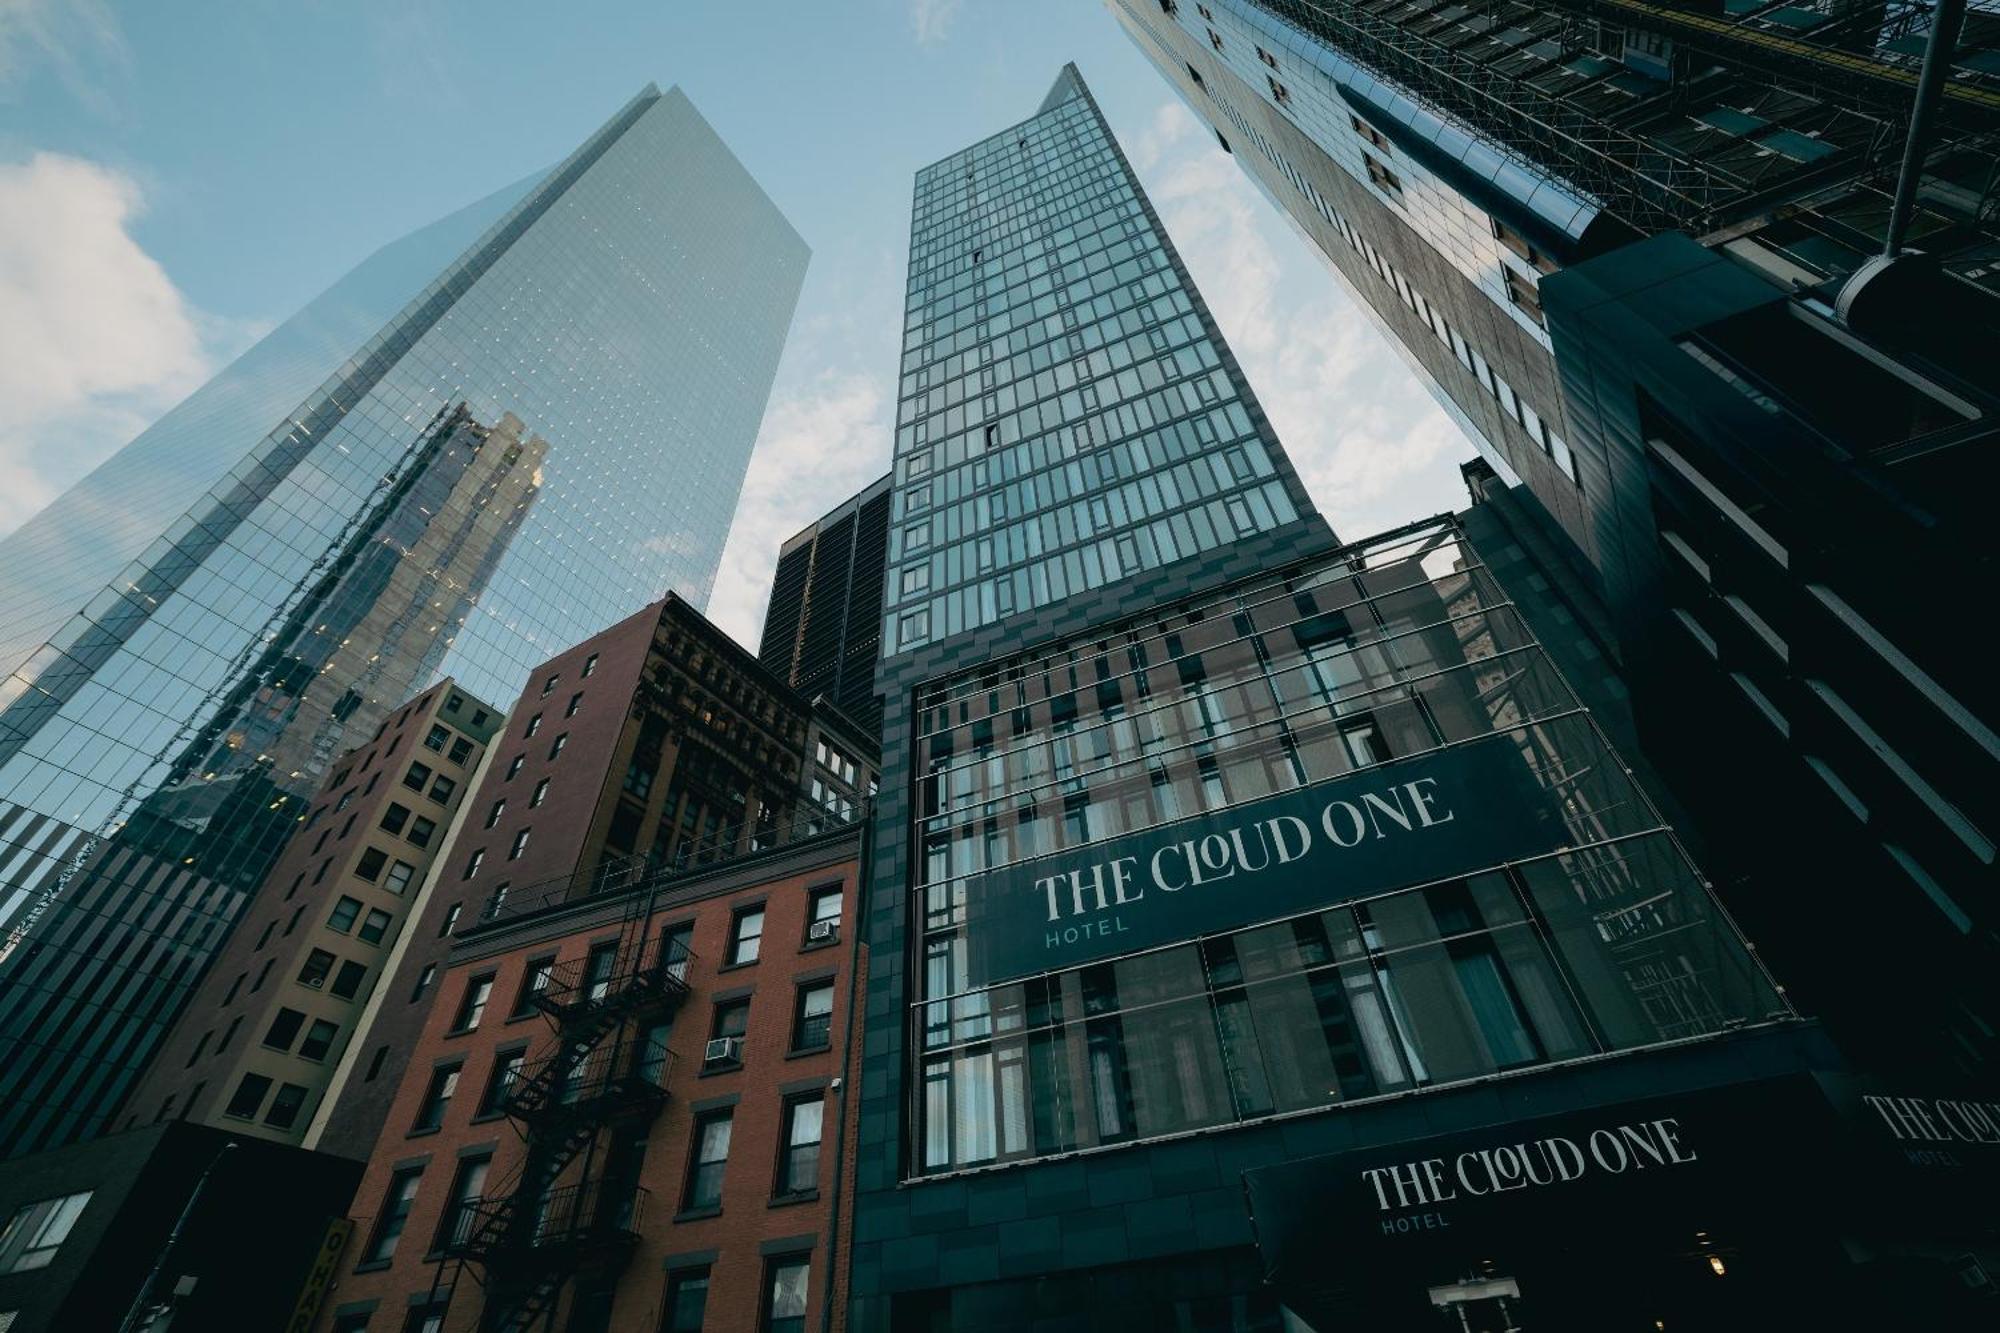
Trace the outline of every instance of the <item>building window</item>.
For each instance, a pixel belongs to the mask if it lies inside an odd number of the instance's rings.
[[[368,944],[379,944],[387,933],[392,921],[391,915],[384,910],[371,908],[367,913],[358,932],[358,938]]]
[[[264,1046],[283,1051],[289,1051],[305,1021],[305,1016],[302,1012],[282,1007],[277,1012],[263,1041]]]
[[[338,1030],[338,1025],[327,1019],[315,1019],[312,1024],[303,1043],[299,1046],[298,1055],[303,1058],[315,1061],[323,1060],[330,1051]]]
[[[927,563],[906,568],[902,571],[901,586],[901,593],[906,596],[926,591],[930,584],[930,572]]]
[[[681,1270],[670,1278],[662,1333],[702,1333],[710,1276],[709,1268]]]
[[[783,1149],[776,1192],[780,1195],[796,1195],[817,1189],[820,1152],[823,1128],[824,1099],[821,1093],[787,1102],[785,1108]]]
[[[360,913],[362,905],[359,900],[343,895],[337,899],[326,923],[328,928],[338,933],[349,933]]]
[[[1552,258],[1540,250],[1523,234],[1497,217],[1492,217],[1490,221],[1493,236],[1527,264],[1543,274],[1555,271],[1559,266]]]
[[[537,997],[547,989],[556,958],[552,955],[528,960],[521,983],[510,1017],[522,1017],[535,1012]]]
[[[671,1024],[666,1022],[649,1024],[643,1031],[637,1044],[633,1072],[641,1080],[655,1086],[663,1086],[671,1056],[667,1043],[671,1033]]]
[[[185,1063],[183,1068],[191,1068],[201,1057],[209,1041],[213,1036],[213,1028],[202,1034],[191,1051]]]
[[[469,1239],[476,1224],[491,1161],[491,1154],[462,1158],[458,1165],[449,1200],[441,1215],[433,1249],[440,1250],[462,1243]]]
[[[1545,319],[1536,286],[1509,266],[1502,264],[1502,272],[1508,298],[1513,305],[1520,309],[1539,326],[1545,326]]]
[[[440,804],[449,802],[455,792],[456,784],[454,780],[442,775],[439,775],[433,779],[427,798]]]
[[[495,827],[504,813],[506,806],[506,801],[504,797],[494,801],[484,821],[484,828],[490,830]]]
[[[386,1043],[377,1047],[371,1057],[369,1065],[364,1077],[364,1082],[372,1082],[379,1076],[388,1056],[389,1047]]]
[[[760,952],[765,912],[761,906],[737,912],[733,920],[727,961],[731,965],[745,964],[757,961]]]
[[[1387,138],[1373,127],[1355,115],[1350,114],[1350,124],[1355,133],[1376,148],[1386,153],[1390,151],[1392,146]]]
[[[412,1133],[432,1131],[441,1127],[450,1102],[455,1094],[463,1064],[453,1064],[434,1069],[431,1076],[412,1129]]]
[[[1223,40],[1218,33],[1211,29],[1207,33],[1208,38],[1213,49],[1220,54],[1224,49]]]
[[[553,691],[561,679],[560,672],[546,678],[541,689],[541,694],[544,698]]]
[[[1282,105],[1289,105],[1290,96],[1287,87],[1273,77],[1267,75],[1267,80],[1273,100]]]
[[[413,791],[422,792],[434,772],[431,768],[419,762],[412,762],[405,774],[402,784]]]
[[[456,1033],[468,1032],[478,1027],[492,990],[495,978],[492,972],[469,978],[451,1030]]]
[[[550,785],[551,778],[545,777],[539,780],[532,793],[529,802],[529,808],[540,808],[545,801]]]
[[[264,1120],[265,1125],[282,1129],[290,1129],[295,1123],[308,1095],[308,1089],[300,1085],[286,1083],[281,1085]]]
[[[250,988],[251,993],[255,993],[260,990],[272,969],[276,960],[274,956],[265,960]]]
[[[316,948],[311,950],[297,978],[300,983],[314,989],[318,989],[322,987],[335,961],[335,956],[329,952]]]
[[[471,741],[461,737],[452,742],[448,757],[451,762],[463,767],[470,756],[473,746]],[[480,711],[474,718],[475,725],[483,723],[486,715]]]
[[[421,1166],[396,1171],[389,1185],[366,1254],[366,1261],[377,1263],[386,1262],[392,1258],[399,1238],[405,1227],[417,1194],[423,1170]]]
[[[811,1262],[807,1256],[800,1255],[770,1260],[766,1300],[766,1315],[762,1326],[769,1333],[804,1333]]]
[[[572,696],[565,710],[564,717],[573,719],[577,714],[585,695],[581,691]]]
[[[446,727],[434,723],[429,729],[424,744],[426,748],[435,752],[442,752],[450,737],[450,733]]]
[[[599,654],[593,653],[588,656],[583,665],[581,672],[582,678],[589,678],[594,672],[599,659]]]
[[[350,999],[355,997],[366,974],[366,966],[353,960],[342,960],[331,989],[332,994],[339,998]]]
[[[415,1003],[422,999],[435,979],[438,966],[434,963],[427,963],[421,970],[410,997],[410,1002]]]
[[[684,1204],[684,1210],[720,1208],[722,1199],[722,1186],[731,1135],[732,1119],[729,1111],[705,1114],[697,1120],[693,1137],[695,1144]]]
[[[381,829],[393,835],[400,834],[408,822],[412,812],[408,807],[393,801],[385,811],[379,823]]]
[[[1261,46],[1256,46],[1258,58],[1270,68],[1275,70],[1279,68],[1276,57]]]
[[[745,998],[721,1002],[715,1005],[711,1030],[711,1040],[706,1050],[704,1062],[707,1067],[731,1066],[740,1063],[751,1000]]]
[[[270,1078],[253,1073],[245,1073],[237,1089],[224,1110],[224,1115],[236,1118],[249,1119],[254,1118],[273,1082]]]
[[[1370,180],[1394,200],[1400,202],[1403,187],[1399,177],[1371,155],[1364,152],[1363,159]]]
[[[486,1086],[483,1091],[477,1113],[480,1118],[498,1115],[504,1111],[505,1102],[519,1078],[525,1063],[526,1051],[522,1049],[496,1054],[495,1061]]]
[[[371,847],[364,850],[356,865],[355,873],[358,878],[366,882],[373,883],[377,881],[389,859],[386,853],[377,848]]]
[[[462,913],[462,903],[453,903],[447,910],[438,932],[438,938],[443,938],[449,936]]]
[[[27,1204],[17,1210],[0,1233],[0,1273],[13,1273],[48,1267],[92,1197],[93,1191],[83,1191]]]
[[[842,886],[834,885],[816,889],[811,892],[808,906],[807,943],[827,942],[837,938],[842,912]]]
[[[834,989],[833,982],[828,980],[802,987],[798,991],[793,1033],[793,1050],[798,1051],[823,1049],[830,1045]]]
[[[507,856],[508,861],[518,860],[529,843],[531,832],[530,828],[525,827],[517,831]]]
[[[462,872],[462,881],[468,881],[476,877],[483,863],[485,848],[476,848],[469,856]]]
[[[435,821],[424,817],[419,817],[413,821],[407,837],[407,841],[420,848],[427,848],[437,828]]]
[[[557,759],[566,745],[569,733],[565,732],[556,736],[551,744],[548,756],[550,760]]]
[[[414,876],[414,868],[411,864],[398,860],[391,865],[383,885],[386,891],[401,896],[406,892]]]
[[[517,755],[511,760],[505,775],[505,780],[510,780],[518,774],[525,762],[525,755]]]

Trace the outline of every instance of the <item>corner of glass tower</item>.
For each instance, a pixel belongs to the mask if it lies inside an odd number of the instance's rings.
[[[798,233],[683,93],[647,84],[561,163],[378,251],[0,544],[0,816],[0,1157],[101,1134],[220,942],[243,915],[335,756],[382,736],[403,703],[446,674],[480,697],[513,697],[527,671],[554,652],[674,590],[698,606],[707,600],[809,257]],[[340,829],[315,874],[332,874],[386,835]]]

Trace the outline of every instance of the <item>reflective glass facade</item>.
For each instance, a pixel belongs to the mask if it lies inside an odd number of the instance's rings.
[[[921,941],[910,1000],[912,1175],[1069,1152],[1440,1086],[1544,1064],[1712,1034],[1786,1011],[1677,844],[1457,530],[1445,523],[1301,567],[1277,579],[1173,606],[926,686],[919,695],[927,770],[914,777],[922,888],[911,900],[910,938]],[[1227,929],[1134,952],[1113,941],[1104,960],[985,985],[975,973],[982,931],[1009,929],[1022,904],[975,898],[982,877],[1023,886],[1059,876],[1048,918],[1127,933],[1202,892],[1229,894]],[[1347,858],[1308,891],[1314,910],[1276,915],[1266,873],[1315,838],[1343,849],[1403,834],[1434,819],[1456,874],[1428,879],[1402,851],[1382,881],[1363,883]],[[1199,819],[1285,792],[1340,795],[1316,830],[1232,829],[1233,857]],[[1111,909],[1059,880],[1067,870],[1134,850],[1143,831],[1178,826],[1191,838],[1139,857]],[[1474,802],[1547,827],[1543,852],[1513,857],[1475,823]],[[1481,749],[1500,755],[1453,795],[1460,764]],[[1396,784],[1418,772],[1428,798],[1418,812]],[[1399,776],[1371,786],[1347,781],[1373,771]]]
[[[0,607],[11,674],[0,690],[0,892],[0,1152],[43,1146],[98,1130],[296,821],[332,756],[372,734],[388,710],[443,673],[480,696],[510,698],[535,662],[674,589],[699,604],[707,596],[804,271],[806,246],[682,93],[646,89],[555,169],[383,250],[0,545]]]
[[[1067,69],[1037,116],[918,172],[915,192],[883,647],[889,658],[1284,527],[1312,512],[1220,337],[1082,81]]]

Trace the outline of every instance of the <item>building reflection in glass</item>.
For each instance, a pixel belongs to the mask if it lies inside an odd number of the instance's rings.
[[[807,259],[798,236],[683,95],[647,88],[557,167],[381,250],[0,545],[0,889],[0,1156],[99,1133],[283,841],[334,753],[367,739],[391,707],[447,673],[480,698],[512,698],[535,663],[676,588],[699,604],[711,584]]]

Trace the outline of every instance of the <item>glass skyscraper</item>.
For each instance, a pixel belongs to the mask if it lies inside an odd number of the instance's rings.
[[[808,258],[804,242],[682,93],[647,87],[562,163],[381,250],[0,544],[0,909],[0,1152],[22,1152],[99,1132],[297,821],[332,756],[374,734],[390,708],[445,673],[481,697],[512,698],[533,664],[673,589],[698,605],[707,598]]]

